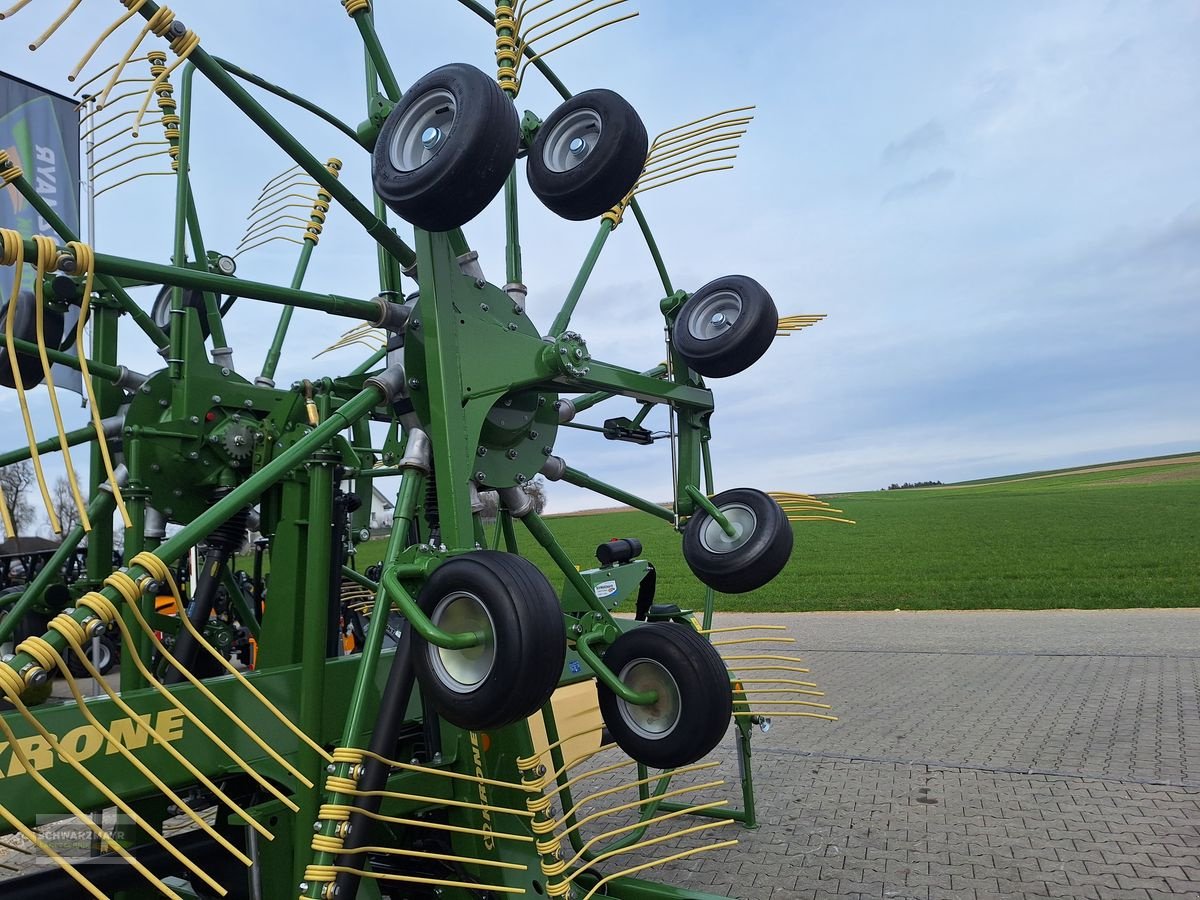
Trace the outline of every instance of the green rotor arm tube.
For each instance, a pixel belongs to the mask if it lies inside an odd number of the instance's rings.
[[[184,288],[223,293],[233,290],[241,297],[317,310],[332,315],[377,322],[385,310],[380,304],[332,294],[325,295],[263,283],[249,281],[192,269],[133,260],[105,254],[95,254],[96,268],[112,275],[156,282]],[[25,240],[26,254],[36,253],[32,240]]]
[[[123,309],[160,350],[166,348],[169,342],[166,334],[110,274],[98,274],[97,279],[103,288],[114,296]],[[13,180],[12,184],[25,199],[64,241],[76,241],[80,239],[36,191],[25,177],[21,176]],[[36,260],[36,250],[31,241],[27,241],[25,249],[26,259]]]
[[[301,142],[263,107],[210,55],[201,47],[197,46],[188,58],[208,79],[257,125],[290,157],[356,219],[370,236],[387,250],[406,267],[411,266],[416,260],[416,252],[366,206],[344,185],[330,175],[323,163],[309,153]],[[149,0],[138,9],[142,16],[148,20],[160,9],[158,3]]]
[[[0,623],[0,642],[8,640],[16,629],[20,621],[35,605],[50,584],[59,576],[67,560],[76,550],[86,534],[81,523],[77,524],[63,538],[58,548],[27,587],[17,602]],[[99,519],[112,513],[115,508],[115,497],[108,491],[100,490],[88,505],[87,511],[89,519]]]

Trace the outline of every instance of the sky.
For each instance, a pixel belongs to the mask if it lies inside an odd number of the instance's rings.
[[[675,284],[690,291],[723,274],[748,274],[768,288],[782,314],[825,313],[825,322],[776,343],[755,367],[714,381],[713,450],[717,486],[824,492],[878,489],[892,482],[966,479],[1200,448],[1200,53],[1200,3],[1180,1],[971,3],[931,2],[833,4],[770,0],[641,3],[641,15],[553,54],[550,61],[570,88],[610,87],[637,107],[650,133],[726,108],[757,104],[735,169],[654,191],[642,200]],[[179,2],[173,8],[210,51],[309,97],[353,124],[365,118],[358,32],[337,2]],[[233,251],[261,185],[291,162],[214,89],[198,86],[192,173],[208,248]],[[664,358],[657,275],[632,217],[611,238],[572,322],[597,358],[644,370]],[[447,61],[492,67],[490,27],[453,0],[377,4],[378,28],[403,85]],[[530,316],[548,328],[595,233],[595,224],[564,222],[540,206],[521,178],[521,226]],[[0,69],[60,91],[79,51],[121,11],[116,2],[91,1],[36,55],[24,49],[64,4],[38,0],[0,27]],[[98,199],[97,249],[163,262],[169,258],[172,193],[168,179],[148,178]],[[645,448],[564,430],[555,448],[572,466],[656,500],[671,496],[668,443]],[[305,287],[369,299],[376,291],[374,247],[351,218],[335,206]],[[280,383],[349,371],[367,351],[354,348],[312,358],[353,323],[300,311],[277,377]],[[272,100],[266,104],[318,157],[341,156],[344,182],[366,197],[370,183],[369,156],[321,121]],[[240,372],[251,379],[261,365],[279,308],[243,300],[227,320]],[[491,282],[504,282],[503,211],[496,202],[465,229]],[[286,283],[299,247],[281,242],[240,257],[239,275]],[[560,484],[549,487],[551,512],[610,505],[612,501]],[[558,96],[533,73],[517,101],[545,118]],[[127,324],[123,363],[145,372],[158,366],[148,344]],[[580,417],[590,424],[637,410],[631,401],[614,401]],[[107,65],[132,39],[123,32],[96,56]],[[0,412],[12,424],[16,398],[5,391]],[[85,412],[70,404],[68,428],[85,421]],[[24,438],[10,425],[5,447]]]

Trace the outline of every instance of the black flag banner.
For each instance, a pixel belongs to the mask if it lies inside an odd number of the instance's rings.
[[[21,167],[37,194],[78,234],[80,224],[80,125],[75,101],[0,72],[0,147]],[[0,227],[14,229],[25,235],[43,234],[63,240],[12,185],[0,189]],[[56,364],[54,371],[56,384],[79,392],[81,387],[78,372]],[[0,266],[0,302],[7,304],[12,292],[13,269]],[[78,312],[74,309],[74,316],[68,316],[63,349],[74,353],[74,326]],[[33,266],[25,266],[22,288],[32,289],[34,276]]]

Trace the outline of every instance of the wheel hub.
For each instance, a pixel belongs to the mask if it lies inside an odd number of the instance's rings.
[[[686,324],[688,331],[695,339],[710,340],[723,334],[737,322],[742,310],[742,301],[737,293],[728,290],[715,292],[689,314]]]
[[[747,506],[739,504],[719,509],[733,527],[734,535],[729,535],[715,519],[710,518],[705,522],[700,541],[706,549],[714,553],[727,553],[735,551],[745,545],[754,534],[757,524],[757,518],[752,510]]]
[[[496,658],[495,627],[490,615],[480,599],[472,593],[461,592],[450,595],[439,602],[430,618],[435,625],[449,633],[479,633],[484,637],[476,646],[460,650],[449,650],[430,644],[428,650],[434,671],[445,686],[456,693],[469,693],[485,681],[494,667]]]
[[[454,96],[448,90],[433,90],[417,99],[404,114],[395,131],[389,150],[391,164],[399,171],[412,172],[423,166],[445,146],[447,139],[452,132],[457,118],[457,104]]]
[[[559,122],[548,136],[542,154],[544,165],[553,172],[560,173],[569,171],[582,163],[592,151],[602,135],[602,120],[595,110],[584,108],[575,111]]]
[[[681,710],[681,700],[678,685],[668,670],[659,662],[645,658],[638,658],[629,662],[619,674],[620,680],[636,692],[654,691],[657,695],[655,702],[644,705],[637,705],[619,701],[620,713],[626,724],[639,735],[652,740],[661,739],[671,734],[679,722]]]

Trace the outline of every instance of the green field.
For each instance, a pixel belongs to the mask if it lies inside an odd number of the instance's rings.
[[[1022,608],[1083,608],[1200,606],[1200,464],[1194,456],[1156,459],[1102,471],[1071,470],[936,488],[844,494],[824,497],[859,524],[796,523],[792,562],[770,585],[747,595],[720,595],[718,609],[747,611]],[[665,524],[639,512],[619,512],[551,518],[552,529],[576,561],[588,565],[597,544],[613,537],[638,536],[659,573],[659,601],[696,605],[704,595],[681,558],[679,537]],[[557,585],[562,580],[532,540],[518,530],[522,551],[541,565]],[[359,567],[378,560],[382,542],[360,546]]]

